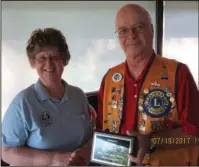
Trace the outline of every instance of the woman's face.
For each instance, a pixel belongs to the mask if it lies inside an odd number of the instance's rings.
[[[64,68],[63,61],[61,54],[55,46],[44,47],[39,53],[38,52],[35,56],[34,64],[33,64],[40,78],[40,79],[44,85],[49,85],[47,86],[53,85],[57,83],[61,82],[61,79]]]

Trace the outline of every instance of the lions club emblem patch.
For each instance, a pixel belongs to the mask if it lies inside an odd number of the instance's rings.
[[[164,116],[168,114],[171,108],[171,105],[170,98],[165,91],[164,91],[160,89],[155,89],[153,90],[152,90],[147,94],[144,95],[143,108],[145,113],[150,116],[155,118],[159,118]]]
[[[49,112],[45,111],[41,113],[41,117],[40,118],[42,122],[45,127],[50,126],[52,123],[52,116]]]

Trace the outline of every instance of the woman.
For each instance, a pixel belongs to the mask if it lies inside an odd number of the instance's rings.
[[[75,164],[75,162],[69,162],[71,153],[86,144],[92,133],[91,117],[89,112],[88,101],[82,90],[78,88],[68,84],[62,79],[62,75],[64,68],[68,63],[70,59],[70,55],[65,38],[60,31],[52,28],[47,28],[43,30],[38,29],[33,32],[28,42],[26,49],[29,62],[31,67],[35,68],[39,77],[37,82],[20,92],[12,101],[4,117],[2,125],[2,157],[4,161],[10,164],[20,166],[59,166],[71,164]]]

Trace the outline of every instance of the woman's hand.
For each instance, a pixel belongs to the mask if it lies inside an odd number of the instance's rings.
[[[92,140],[89,140],[89,142],[81,148],[80,148],[77,150],[73,152],[72,153],[69,160],[69,164],[67,165],[72,166],[88,166],[89,162],[90,164],[91,148],[92,144]]]
[[[52,164],[49,166],[68,166],[70,161],[71,155],[72,153],[59,152],[55,152],[52,159]]]

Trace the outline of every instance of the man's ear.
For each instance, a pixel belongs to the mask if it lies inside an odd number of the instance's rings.
[[[152,36],[154,39],[154,29],[153,24],[151,24]]]

